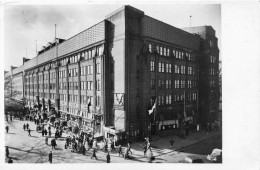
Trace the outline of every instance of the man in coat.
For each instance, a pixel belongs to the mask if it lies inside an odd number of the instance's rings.
[[[118,150],[119,156],[119,158],[121,154],[124,158],[124,154],[122,152],[122,148],[120,144]]]
[[[93,153],[91,159],[94,157],[96,158],[97,161],[96,153],[96,150],[94,149],[93,148]]]
[[[26,127],[28,131],[29,128],[29,124],[27,122]]]
[[[110,156],[108,152],[106,159],[107,157],[107,163],[110,163]]]
[[[52,151],[50,151],[49,156],[49,162],[52,163]]]
[[[30,135],[31,131],[32,130],[28,129],[28,136],[32,137],[31,136],[31,133]]]

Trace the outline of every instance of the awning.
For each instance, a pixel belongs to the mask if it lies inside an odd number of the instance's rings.
[[[115,134],[113,135],[125,132],[125,130],[123,129],[118,130],[120,129],[114,129],[114,127],[103,127],[103,130],[111,134]],[[113,128],[113,129],[112,130],[112,128]]]

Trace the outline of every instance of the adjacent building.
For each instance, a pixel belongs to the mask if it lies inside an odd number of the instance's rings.
[[[58,112],[59,117],[71,127],[78,127],[87,133],[95,137],[104,136],[116,136],[118,140],[123,139],[134,141],[161,133],[181,129],[186,124],[203,123],[214,120],[218,113],[219,94],[218,73],[219,52],[214,29],[210,26],[186,28],[180,29],[145,15],[144,12],[130,6],[123,7],[106,16],[104,20],[72,37],[66,40],[56,38],[45,46],[39,51],[37,56],[30,60],[24,59],[23,65],[5,74],[5,78],[11,78],[22,93],[21,97],[25,97],[28,106],[36,106],[43,111],[48,111],[52,108]]]

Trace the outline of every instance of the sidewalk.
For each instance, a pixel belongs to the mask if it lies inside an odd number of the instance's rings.
[[[36,125],[32,122],[26,121],[21,121],[15,120],[10,127],[10,133],[5,134],[5,144],[10,147],[10,154],[13,159],[16,163],[48,163],[48,154],[51,148],[49,139],[49,145],[45,145],[45,138],[39,133],[34,130],[32,132],[32,137],[28,137],[28,132],[23,130],[23,123],[30,123],[30,128],[35,129]],[[173,136],[175,142],[174,143],[173,148],[170,148],[169,140],[171,136],[165,137],[160,138],[159,140],[153,141],[151,143],[153,154],[156,158],[156,162],[164,162],[168,163],[172,162],[176,162],[180,159],[186,155],[178,154],[177,153],[178,159],[175,157],[176,153],[180,151],[184,147],[192,145],[205,139],[222,132],[220,131],[218,132],[212,132],[207,135],[205,132],[191,133],[186,139],[182,139],[177,136]],[[70,149],[64,149],[66,133],[63,133],[63,138],[58,139],[57,142],[58,148],[55,150],[53,150],[53,163],[102,163],[106,162],[106,157],[107,153],[100,150],[97,151],[98,160],[91,159],[92,150],[86,152],[86,156],[79,153],[72,153]],[[131,144],[133,154],[134,160],[126,159],[119,157],[117,152],[110,152],[111,158],[111,163],[135,163],[148,162],[147,158],[144,158],[143,148],[144,142],[136,142]],[[52,126],[52,137],[54,137],[54,129]]]

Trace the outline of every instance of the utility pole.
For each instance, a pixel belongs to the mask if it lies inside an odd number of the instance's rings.
[[[191,26],[191,22],[192,16],[190,14],[190,28]]]

